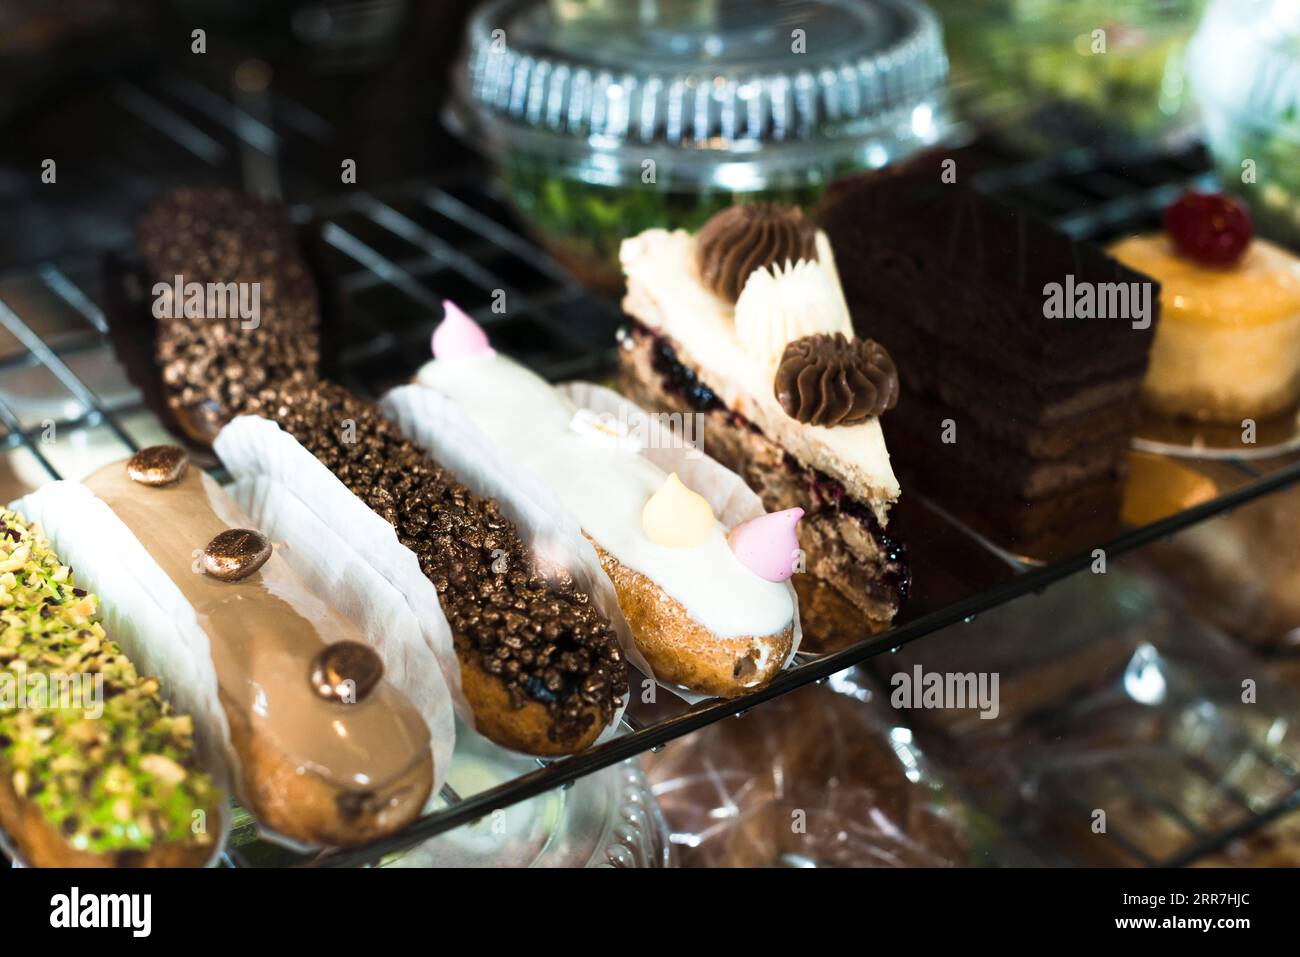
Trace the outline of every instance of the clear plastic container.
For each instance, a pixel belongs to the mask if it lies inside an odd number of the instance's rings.
[[[1031,151],[1047,151],[1138,137],[1181,142],[1196,131],[1196,119],[1187,79],[1186,48],[1205,0],[932,0],[944,22],[957,97],[964,111],[979,125],[995,130],[1010,143]]]
[[[571,787],[552,790],[530,800],[503,808],[385,860],[383,866],[408,867],[666,867],[673,862],[664,819],[635,761],[609,767],[579,779]],[[500,749],[475,734],[458,734],[456,753],[447,782],[464,799],[536,769],[535,760]]]
[[[1189,62],[1193,88],[1202,112],[1206,138],[1224,187],[1242,198],[1249,205],[1259,234],[1300,250],[1300,4],[1293,0],[1218,0],[1211,4],[1191,46]]]
[[[507,195],[550,251],[585,280],[597,286],[621,287],[616,251],[622,239],[652,226],[696,228],[715,211],[743,198],[814,204],[826,182],[841,175],[886,164],[953,136],[946,101],[946,63],[938,21],[928,8],[911,0],[804,0],[772,6],[733,0],[684,0],[655,4],[614,4],[591,0],[492,0],[473,17],[447,116],[448,122],[494,161]]]

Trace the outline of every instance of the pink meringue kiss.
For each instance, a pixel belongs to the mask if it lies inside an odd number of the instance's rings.
[[[445,317],[433,332],[431,344],[434,359],[455,359],[493,353],[486,332],[462,310],[449,300],[444,300]]]
[[[781,582],[790,578],[793,573],[799,551],[795,527],[804,514],[803,508],[796,507],[752,518],[733,528],[728,535],[728,543],[739,561],[761,578],[774,582]]]

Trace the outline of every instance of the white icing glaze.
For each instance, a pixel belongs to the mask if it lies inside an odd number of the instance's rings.
[[[832,273],[817,261],[801,260],[796,263],[757,269],[750,275],[736,303],[734,312],[736,336],[752,357],[774,373],[787,343],[808,335],[841,333],[852,339],[853,332],[842,294]]]
[[[743,566],[726,543],[726,529],[718,522],[703,544],[689,548],[667,548],[653,543],[642,530],[641,515],[646,502],[666,482],[667,473],[643,456],[609,439],[606,431],[571,428],[579,409],[537,375],[503,356],[489,355],[429,362],[420,370],[417,380],[454,400],[471,420],[498,445],[553,488],[585,532],[626,566],[650,578],[683,606],[693,619],[720,637],[776,634],[791,624],[795,607],[785,586],[763,580]]]
[[[625,309],[645,324],[670,336],[702,370],[704,380],[732,410],[739,411],[803,463],[819,469],[844,483],[850,494],[867,501],[884,524],[889,506],[900,494],[878,418],[853,426],[822,427],[801,423],[787,415],[775,397],[771,370],[747,351],[736,334],[733,308],[701,283],[695,265],[694,236],[683,230],[650,229],[621,243],[620,258],[629,283]],[[820,230],[817,236],[818,257],[839,290],[838,275],[828,240]]]

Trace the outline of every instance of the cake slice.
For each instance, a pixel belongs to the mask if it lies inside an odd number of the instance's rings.
[[[1127,449],[1159,312],[1158,286],[1145,276],[1121,265],[1096,246],[1078,241],[1006,203],[960,184],[943,182],[939,160],[931,157],[898,169],[856,177],[831,186],[817,214],[841,260],[846,298],[856,332],[877,339],[897,361],[903,394],[889,422],[891,446],[904,477],[987,536],[1022,554],[1043,555],[1074,551],[1102,541],[1118,527]]]
[[[623,307],[632,319],[621,335],[620,360],[624,390],[643,406],[699,416],[705,452],[743,477],[771,511],[803,508],[799,537],[806,573],[836,590],[874,630],[888,625],[906,596],[909,580],[904,548],[887,533],[890,511],[900,494],[878,417],[897,400],[898,380],[888,355],[874,342],[853,338],[830,244],[796,209],[752,204],[725,209],[704,225],[698,237],[684,231],[649,230],[622,243],[621,258],[628,285]],[[797,587],[808,577],[795,575]]]

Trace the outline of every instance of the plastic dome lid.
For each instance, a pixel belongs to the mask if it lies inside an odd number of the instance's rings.
[[[472,18],[453,102],[453,117],[469,136],[489,146],[563,155],[621,154],[623,160],[660,155],[680,165],[686,152],[707,163],[762,152],[766,161],[781,153],[796,163],[811,150],[868,148],[861,165],[882,165],[899,154],[940,140],[947,133],[946,60],[939,21],[927,7],[912,0],[801,0],[761,5],[741,0],[697,0],[676,5],[684,9],[643,19],[634,3],[613,4],[608,14],[569,21],[542,0],[492,0]]]

